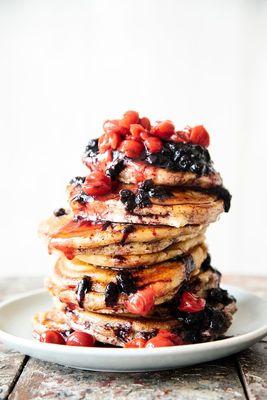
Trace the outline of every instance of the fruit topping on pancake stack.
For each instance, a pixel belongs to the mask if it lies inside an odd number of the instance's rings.
[[[49,252],[58,255],[53,271],[46,281],[46,286],[54,300],[54,308],[46,313],[40,313],[34,317],[34,336],[42,342],[87,346],[106,344],[124,347],[156,347],[180,345],[214,340],[224,334],[230,325],[236,308],[235,299],[220,287],[220,273],[212,267],[205,242],[205,233],[209,224],[216,221],[221,213],[229,211],[231,198],[212,162],[207,148],[210,141],[208,132],[203,126],[189,127],[177,131],[173,123],[168,120],[151,125],[149,118],[141,118],[136,111],[127,111],[122,119],[105,121],[102,134],[99,139],[90,140],[83,156],[86,173],[71,180],[67,187],[69,206],[67,210],[61,208],[40,225],[40,235],[46,240]]]

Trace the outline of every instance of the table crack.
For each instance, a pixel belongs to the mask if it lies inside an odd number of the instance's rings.
[[[242,386],[246,400],[251,400],[253,399],[252,394],[246,380],[246,378],[242,368],[241,364],[239,360],[238,355],[235,355],[234,358],[235,363],[237,370],[238,376]]]
[[[4,400],[8,400],[8,399],[12,393],[23,371],[29,359],[29,356],[25,355],[24,359],[16,373],[12,382],[10,385],[9,389],[6,395],[3,399]]]

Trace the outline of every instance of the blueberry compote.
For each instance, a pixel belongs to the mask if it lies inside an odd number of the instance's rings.
[[[214,170],[209,152],[206,148],[196,144],[190,143],[183,143],[181,142],[177,143],[169,141],[164,141],[162,149],[157,153],[150,153],[146,148],[143,152],[139,160],[147,163],[148,164],[175,171],[186,172],[192,172],[199,176],[206,175],[214,172]],[[95,139],[90,141],[86,147],[84,157],[95,157],[98,153],[98,147],[97,140]],[[114,158],[121,158],[125,155],[116,151],[114,153]],[[123,170],[123,163],[118,166]]]

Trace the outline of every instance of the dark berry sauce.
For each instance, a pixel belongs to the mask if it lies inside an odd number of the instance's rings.
[[[65,209],[64,208],[60,208],[56,210],[55,209],[53,213],[56,217],[60,217],[67,214]]]
[[[117,338],[121,340],[123,342],[127,342],[127,341],[129,337],[131,333],[132,335],[132,329],[130,325],[129,326],[125,324],[124,326],[120,326],[120,327],[114,329],[114,332]]]
[[[124,245],[130,233],[133,233],[135,229],[135,226],[131,224],[129,225],[128,225],[124,228],[122,232],[123,234],[123,236],[120,242],[121,245]]]
[[[77,176],[75,177],[70,180],[70,184],[72,184],[76,186],[77,185],[82,185],[85,181],[85,177]]]
[[[228,294],[227,290],[225,290],[221,288],[212,288],[207,291],[207,302],[211,305],[215,305],[219,303],[223,304],[225,306],[229,305],[229,304],[235,300],[233,297]]]
[[[88,276],[84,276],[82,280],[78,283],[76,290],[77,300],[80,307],[83,308],[84,304],[85,295],[91,290],[92,286],[92,282],[90,277]]]
[[[98,154],[99,149],[98,146],[98,139],[91,139],[88,143],[85,149],[85,156],[88,157],[93,157]]]
[[[191,172],[199,176],[207,175],[215,172],[214,170],[210,155],[207,149],[197,144],[189,143],[183,143],[181,142],[177,143],[169,141],[164,141],[163,146],[160,152],[151,154],[148,150],[144,150],[139,160],[151,165],[152,165],[178,172],[178,171],[185,172]],[[96,139],[90,141],[86,147],[84,157],[92,158],[98,155],[98,143]],[[116,160],[114,166],[110,172],[110,177],[112,177],[113,173],[117,176],[123,168],[123,164],[118,165]],[[119,153],[119,157],[118,155],[118,151],[114,151],[114,155],[120,158],[124,157],[124,154]]]
[[[114,160],[106,171],[106,175],[110,177],[112,179],[110,180],[115,180],[117,177],[121,172],[124,168],[125,167],[124,160],[122,159],[118,159],[118,158]]]
[[[119,194],[120,194],[120,198],[121,202],[125,205],[125,209],[128,211],[133,211],[137,207],[142,208],[151,206],[151,198],[165,199],[173,196],[172,192],[167,188],[163,186],[155,186],[152,180],[146,180],[139,185],[135,193],[133,191],[126,189],[121,190]]]
[[[121,292],[126,294],[129,295],[136,292],[137,291],[136,282],[133,276],[130,271],[126,270],[122,270],[117,274],[116,278],[118,287],[120,291]]]
[[[105,302],[106,306],[111,307],[115,306],[117,303],[119,295],[119,290],[117,284],[113,282],[111,282],[106,286],[105,293]]]

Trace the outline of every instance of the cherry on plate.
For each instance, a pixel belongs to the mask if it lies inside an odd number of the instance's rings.
[[[127,348],[144,348],[146,344],[147,341],[145,339],[141,338],[135,338],[130,341],[126,343],[125,343],[124,347]]]
[[[40,337],[40,342],[56,344],[63,345],[65,345],[65,340],[61,333],[57,331],[53,330],[47,330],[47,331],[41,334]]]
[[[148,287],[146,289],[140,290],[133,294],[129,296],[128,300],[124,303],[127,309],[130,313],[139,315],[144,316],[148,314],[150,312],[154,305],[155,299],[155,294],[152,288]]]
[[[188,292],[184,292],[182,295],[179,306],[178,307],[179,311],[185,312],[194,313],[202,311],[205,307],[206,303],[206,300],[197,296],[192,293]]]
[[[174,344],[169,338],[159,335],[158,335],[151,339],[147,342],[145,347],[147,348],[164,347],[170,346],[174,346]]]
[[[85,332],[81,331],[75,331],[67,338],[66,345],[71,346],[72,346],[93,347],[95,344],[95,338],[91,335]]]

